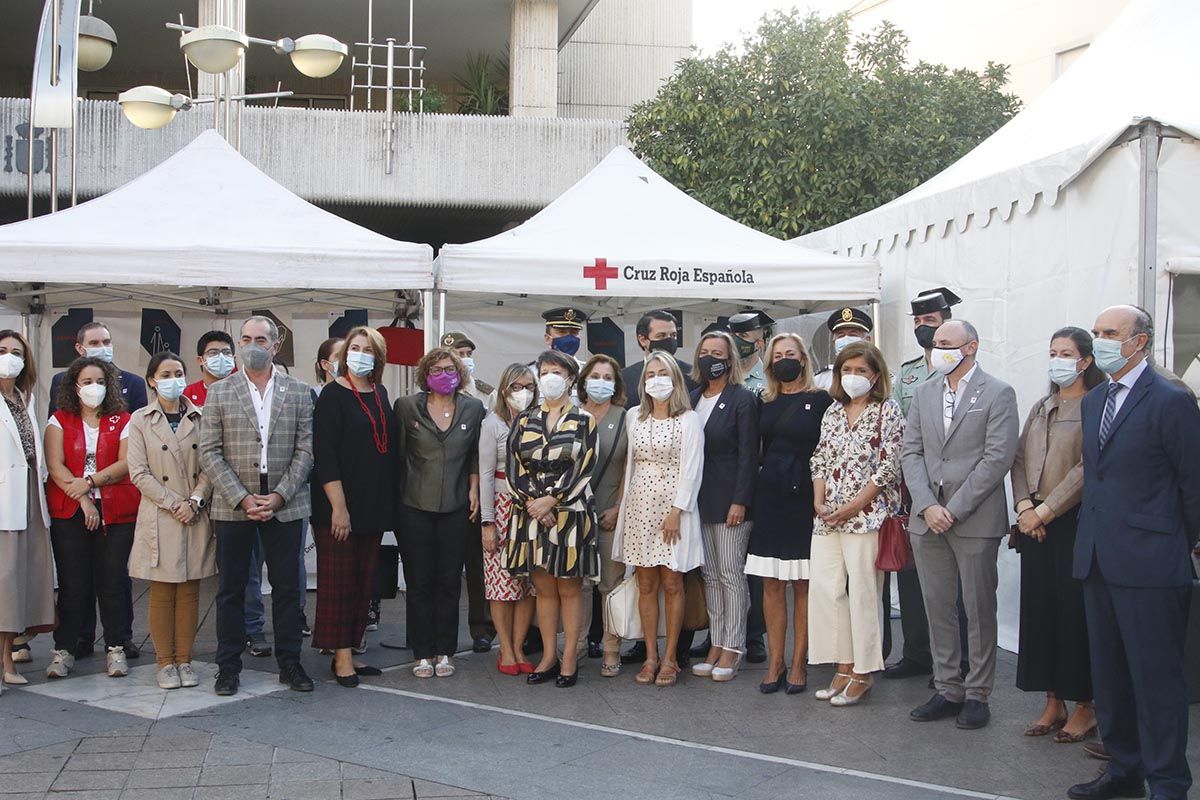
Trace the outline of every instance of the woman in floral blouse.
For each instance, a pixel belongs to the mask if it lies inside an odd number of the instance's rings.
[[[816,692],[816,697],[837,706],[857,705],[868,695],[873,683],[871,673],[884,669],[881,642],[881,617],[878,606],[883,576],[875,567],[879,531],[885,519],[898,506],[901,450],[904,422],[899,406],[891,399],[887,367],[878,348],[863,341],[844,348],[833,366],[832,404],[823,416],[820,441],[811,461],[816,519],[810,557],[812,564],[809,609],[810,663],[837,663],[837,673],[829,688]]]

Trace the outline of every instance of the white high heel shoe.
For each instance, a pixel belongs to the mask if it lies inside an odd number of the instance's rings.
[[[842,692],[830,698],[830,705],[837,707],[845,707],[859,704],[867,698],[873,687],[874,683],[872,679],[868,679],[864,680],[859,678],[851,677],[850,681]],[[849,688],[856,684],[865,685],[867,688],[857,695],[852,697],[847,694]]]
[[[844,685],[841,689],[833,690],[832,685],[828,688],[817,690],[814,694],[815,699],[822,701],[829,701],[834,697],[841,694],[845,689]],[[839,672],[835,674],[835,681],[839,678],[844,678],[848,680],[852,680],[852,675]]]
[[[743,656],[739,653],[732,667],[724,667],[714,666],[711,672],[711,677],[713,681],[720,682],[725,682],[733,680],[736,676],[743,661]]]

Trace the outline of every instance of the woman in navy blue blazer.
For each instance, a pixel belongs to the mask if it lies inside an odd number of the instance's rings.
[[[750,508],[758,469],[759,443],[757,402],[754,394],[742,386],[742,372],[731,335],[715,330],[702,336],[696,348],[693,377],[700,387],[691,393],[691,401],[704,426],[704,465],[701,489],[698,500],[704,551],[704,583],[710,623],[711,647],[705,659],[693,667],[693,674],[725,682],[735,677],[745,651],[746,623],[750,600],[744,569],[751,526]]]

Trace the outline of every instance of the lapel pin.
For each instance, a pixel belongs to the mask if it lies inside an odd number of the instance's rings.
[[[806,403],[805,406],[805,410],[811,410],[812,407],[810,403]]]
[[[725,407],[725,403],[719,403],[718,406],[719,409],[724,409]]]
[[[468,425],[464,423],[460,425],[461,430],[467,430]]]
[[[971,405],[972,404],[976,403],[977,399],[977,396],[972,396],[970,400]]]
[[[607,427],[608,427],[610,430],[615,428],[615,424],[613,423],[608,423]]]

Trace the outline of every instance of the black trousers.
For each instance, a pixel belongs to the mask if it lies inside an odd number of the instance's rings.
[[[246,643],[245,614],[245,596],[256,533],[261,543],[272,591],[272,618],[276,661],[281,669],[299,663],[302,625],[298,563],[302,544],[303,520],[284,522],[273,519],[266,522],[244,521],[214,521],[217,543],[219,586],[216,601],[218,647],[216,661],[221,672],[240,673],[242,666],[241,656]]]
[[[128,563],[133,541],[134,523],[103,525],[95,531],[87,531],[81,509],[69,520],[51,520],[51,539],[59,587],[57,606],[59,623],[54,635],[55,648],[74,652],[80,641],[91,641],[87,634],[95,615],[95,602],[99,601],[100,615],[106,647],[123,645],[128,641],[132,625],[132,609],[128,599],[129,584]]]
[[[1184,645],[1191,586],[1146,588],[1118,586],[1106,580],[1095,557],[1083,586],[1096,710],[1100,734],[1111,759],[1107,772],[1115,778],[1147,778],[1151,796],[1165,800],[1185,799],[1192,781],[1186,754],[1188,734],[1188,694],[1184,668]]]
[[[473,536],[466,542],[465,561],[465,574],[468,596],[468,621],[469,631],[472,637],[495,638],[496,632],[490,616],[490,605],[485,596],[484,589],[484,574],[481,529],[481,523],[476,522],[472,523]]]
[[[473,535],[474,525],[469,519],[467,506],[445,513],[424,511],[404,505],[401,511],[401,529],[399,536],[406,588],[406,606],[408,643],[416,659],[428,659],[443,655],[453,655],[457,650],[461,585],[468,538]]]

